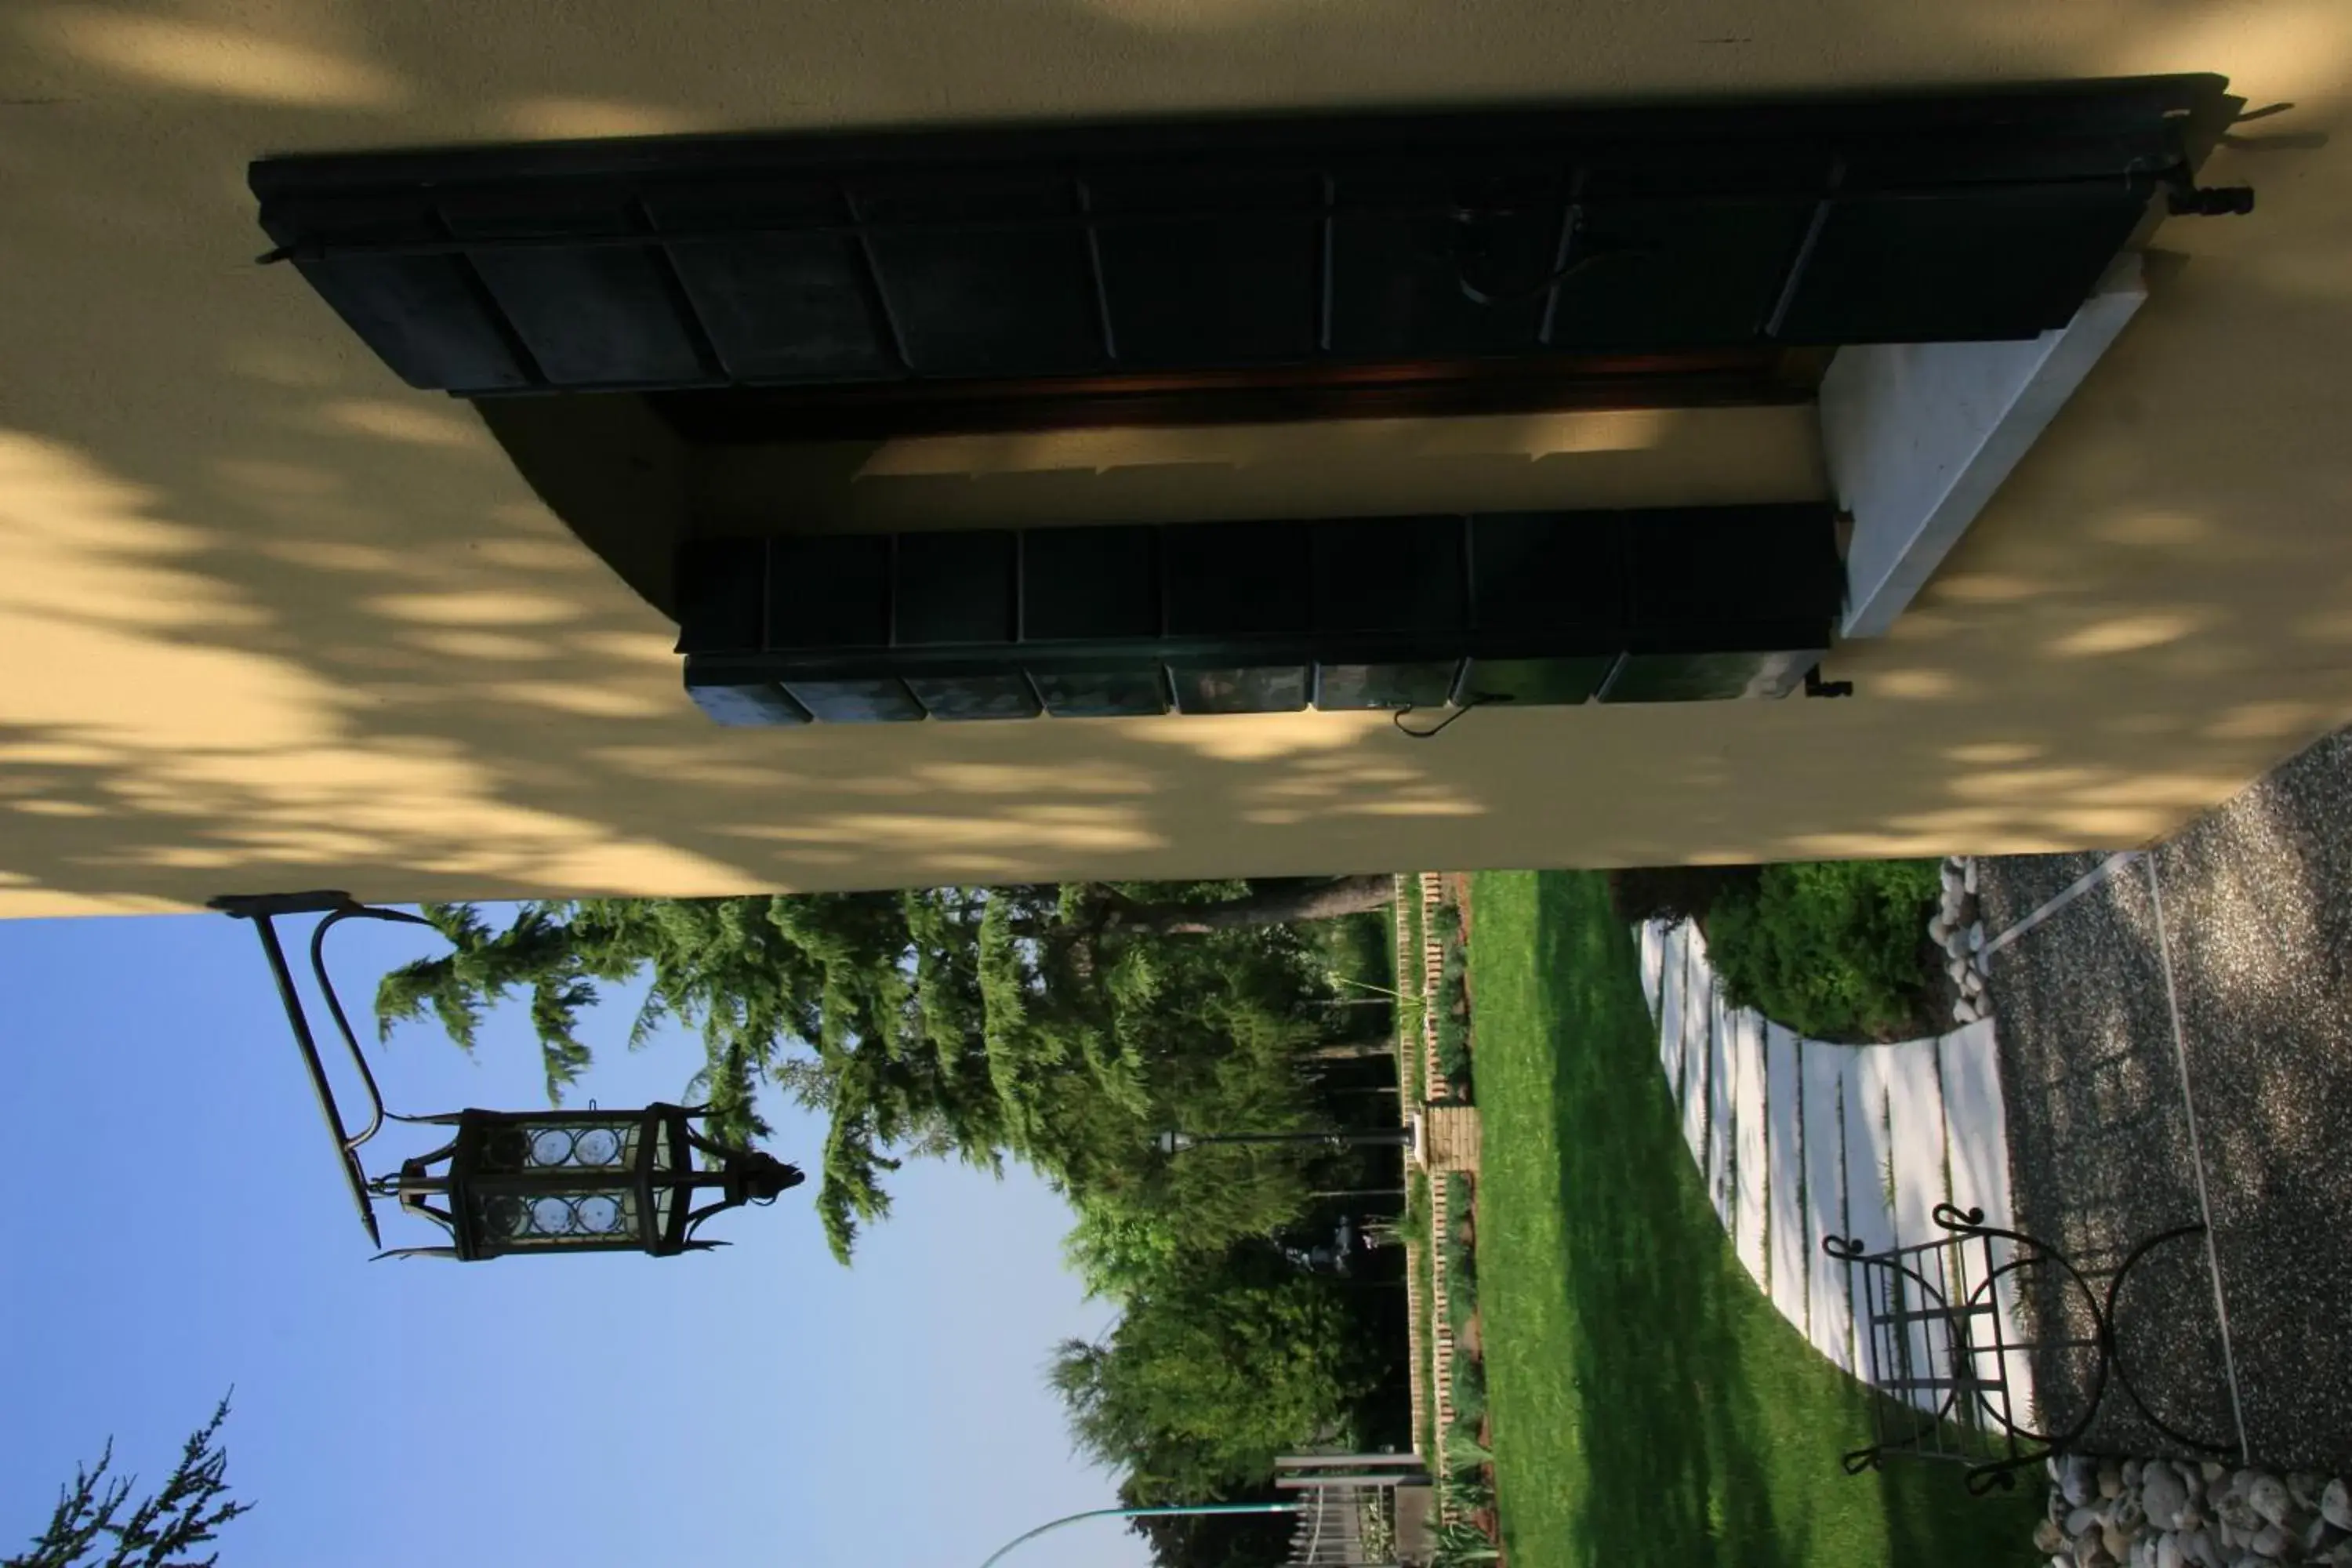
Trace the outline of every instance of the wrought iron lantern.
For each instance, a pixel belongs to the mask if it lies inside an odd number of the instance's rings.
[[[762,1152],[734,1150],[695,1131],[696,1111],[659,1102],[636,1111],[460,1112],[422,1120],[455,1126],[455,1137],[433,1152],[404,1163],[398,1176],[375,1183],[373,1191],[396,1194],[404,1209],[433,1219],[450,1232],[450,1247],[419,1250],[470,1261],[507,1255],[633,1249],[662,1257],[718,1244],[695,1238],[696,1228],[713,1214],[753,1201],[766,1201],[801,1181],[800,1173]]]
[[[324,966],[324,938],[338,922],[357,918],[430,925],[414,914],[361,905],[341,891],[217,898],[211,907],[254,922],[368,1236],[382,1247],[374,1200],[395,1199],[404,1211],[433,1220],[448,1234],[447,1245],[401,1248],[379,1256],[436,1256],[474,1262],[501,1257],[632,1250],[665,1257],[724,1245],[696,1235],[703,1222],[726,1209],[770,1201],[804,1179],[799,1169],[761,1151],[739,1149],[711,1138],[698,1126],[702,1110],[663,1102],[635,1110],[460,1111],[408,1117],[388,1110]],[[349,1129],[335,1098],[272,918],[320,913],[310,944],[313,976],[372,1103],[372,1117],[356,1133]],[[389,1121],[455,1130],[439,1148],[403,1162],[396,1175],[368,1176],[358,1152]]]

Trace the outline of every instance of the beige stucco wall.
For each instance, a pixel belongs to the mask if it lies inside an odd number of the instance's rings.
[[[684,8],[607,0],[9,5],[0,25],[0,913],[165,907],[223,890],[341,884],[366,897],[872,884],[972,878],[1569,863],[2129,842],[2161,832],[2352,709],[2352,145],[2307,143],[2337,129],[2352,82],[2352,8],[2336,0],[1917,0],[1729,5],[1694,0],[874,0],[818,5],[731,0]],[[2262,187],[2256,217],[2167,226],[2150,303],[1892,637],[1834,661],[1863,690],[1850,702],[1479,712],[1428,744],[1400,738],[1377,715],[728,733],[681,703],[665,623],[551,519],[465,407],[398,386],[288,270],[259,268],[243,165],[261,152],[596,132],[1087,113],[1237,104],[1363,103],[2044,78],[2171,69],[2228,72],[2253,103],[2294,102],[2218,154],[2210,176]]]

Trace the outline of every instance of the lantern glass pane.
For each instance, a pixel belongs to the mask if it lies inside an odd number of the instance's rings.
[[[479,1195],[476,1201],[477,1222],[485,1239],[499,1250],[589,1244],[603,1244],[634,1239],[637,1222],[636,1194],[632,1188],[617,1186],[604,1190],[536,1194],[505,1192]]]
[[[669,1122],[663,1121],[656,1124],[653,1132],[653,1169],[657,1172],[673,1174],[717,1168],[718,1163],[701,1152],[688,1139],[674,1139]]]
[[[606,1123],[561,1123],[497,1128],[486,1138],[479,1170],[495,1173],[527,1171],[605,1171],[629,1169],[634,1165],[640,1131],[637,1123],[616,1121]]]

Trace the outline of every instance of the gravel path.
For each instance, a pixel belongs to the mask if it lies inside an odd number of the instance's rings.
[[[1990,967],[2020,1226],[2076,1254],[2115,1248],[2210,1211],[2220,1292],[2202,1242],[2174,1243],[2136,1270],[2119,1310],[2124,1353],[2157,1411],[2175,1426],[2245,1441],[2257,1461],[2338,1472],[2352,1467],[2352,731],[2316,744],[2147,857],[2136,860],[1994,957]],[[1979,867],[1989,932],[2024,917],[2104,858],[2086,855],[1984,860]],[[2094,1447],[2137,1453],[2179,1452],[2114,1398],[2090,1437]],[[2081,1394],[2080,1368],[2053,1355],[2038,1381],[2053,1407]],[[2034,1296],[2045,1321],[2064,1310],[2055,1282]]]

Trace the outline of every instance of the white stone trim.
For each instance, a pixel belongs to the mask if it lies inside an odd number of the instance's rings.
[[[2147,298],[2137,253],[2120,256],[2067,326],[2029,342],[1854,345],[1840,348],[1825,374],[1818,398],[1822,437],[1833,494],[1853,522],[1847,552],[1848,606],[1841,635],[1848,638],[1882,636],[1887,631]]]

